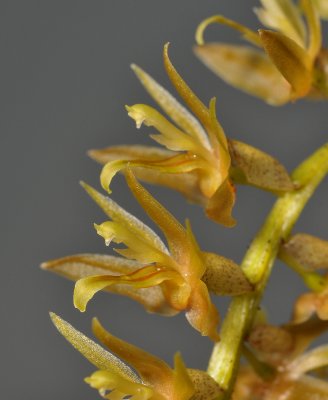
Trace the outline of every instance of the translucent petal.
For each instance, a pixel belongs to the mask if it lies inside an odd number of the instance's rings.
[[[294,190],[294,185],[289,175],[283,165],[274,158],[258,149],[244,143],[234,140],[230,140],[229,144],[233,167],[232,176],[236,183],[245,183],[253,185],[263,189],[278,193]]]
[[[180,354],[181,353],[176,353],[174,359],[174,376],[173,378],[174,382],[173,393],[169,399],[184,400],[191,400],[189,399],[198,400],[193,396],[195,392],[195,388],[193,383]]]
[[[214,341],[219,341],[219,336],[217,330],[217,326],[219,322],[219,315],[217,310],[211,302],[207,288],[204,282],[200,281],[194,286],[192,291],[189,302],[189,308],[186,313],[187,319],[192,326],[204,336],[208,336]]]
[[[114,276],[108,275],[101,275],[84,278],[78,281],[75,286],[74,295],[74,306],[82,312],[84,312],[88,303],[98,291],[102,290],[112,285],[119,284],[130,285],[136,288],[147,288],[159,285],[166,280],[173,280],[179,282],[181,279],[179,274],[172,270],[165,269],[161,269],[155,266],[147,266],[127,275]]]
[[[181,129],[199,140],[202,145],[210,150],[210,147],[206,133],[203,128],[194,116],[184,107],[165,89],[160,85],[148,74],[140,68],[133,64],[131,67],[144,87],[148,92],[166,113]]]
[[[122,258],[108,255],[92,254],[78,254],[46,262],[41,265],[42,268],[74,281],[87,277],[97,275],[125,275],[143,267],[143,264]],[[122,295],[127,296],[140,303],[150,312],[154,312],[166,315],[173,315],[177,312],[169,307],[161,289],[159,286],[148,288],[134,289],[136,288],[126,285],[115,285],[105,289],[111,292]]]
[[[290,0],[261,0],[263,8],[256,8],[255,11],[262,24],[268,27],[279,31],[292,39],[300,45],[300,46],[305,47],[306,35],[306,29],[302,17],[302,15],[298,7]]]
[[[140,383],[139,377],[125,364],[119,359],[88,338],[54,313],[50,313],[51,319],[58,330],[72,345],[78,351],[94,365],[99,369],[112,372],[132,382]]]
[[[142,384],[129,381],[121,377],[121,376],[108,371],[100,370],[102,371],[97,371],[87,378],[85,378],[85,382],[89,384],[93,388],[98,390],[102,394],[104,398],[111,400],[121,400],[126,399],[126,396],[131,396],[130,399],[137,400],[144,400],[153,399],[153,394],[154,394],[152,389]],[[110,390],[110,395],[105,393]]]
[[[299,269],[305,268],[307,270],[328,269],[328,241],[326,241],[311,235],[301,233],[292,236],[280,249],[279,257],[289,265],[295,266]]]
[[[290,95],[290,85],[282,76],[277,69],[263,52],[250,47],[216,43],[211,43],[200,46],[194,48],[196,54],[204,64],[222,79],[233,86],[250,94],[260,98],[272,105],[282,105],[289,101]]]
[[[260,36],[264,49],[275,65],[287,81],[291,84],[293,91],[293,95],[295,99],[305,96],[309,91],[311,87],[312,81],[311,60],[307,52],[294,41],[288,37],[278,32],[259,30]]]
[[[294,306],[293,315],[293,321],[296,325],[304,322],[311,318],[315,313],[322,320],[328,320],[328,295],[327,291],[322,293],[313,293],[309,292],[302,295],[298,298]]]
[[[231,260],[216,254],[203,252],[202,254],[206,269],[205,274],[201,277],[210,291],[218,295],[231,295],[231,296],[244,294],[253,290],[253,288],[245,276],[240,267]]]
[[[257,33],[240,24],[221,15],[216,15],[211,17],[210,17],[201,22],[198,27],[196,33],[196,42],[200,45],[204,45],[204,40],[203,38],[204,32],[208,26],[214,23],[222,24],[236,30],[242,34],[243,38],[255,45],[261,47],[261,43]]]
[[[232,210],[234,205],[235,199],[235,190],[233,186],[227,178],[217,190],[214,195],[210,198],[206,207],[206,214],[208,217],[216,222],[226,226],[231,227],[235,226],[236,222],[232,215]]]
[[[90,186],[82,182],[81,185],[87,192],[90,196],[99,206],[105,213],[108,216],[114,221],[116,221],[129,230],[133,234],[137,237],[142,237],[151,246],[152,246],[159,251],[168,254],[168,251],[166,247],[159,237],[148,227],[135,217],[126,211],[115,202],[108,197],[104,196],[98,192]]]
[[[296,358],[292,364],[288,366],[290,373],[294,379],[299,377],[304,374],[312,370],[323,367],[328,365],[328,345],[322,345]]]

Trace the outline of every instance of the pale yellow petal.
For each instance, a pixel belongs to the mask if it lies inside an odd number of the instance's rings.
[[[293,98],[296,99],[305,96],[311,88],[312,82],[312,62],[307,52],[294,41],[281,33],[271,31],[261,30],[259,31],[262,44],[266,52],[285,79],[291,84],[293,91]]]
[[[210,291],[218,295],[228,295],[232,296],[244,294],[252,291],[253,287],[247,279],[239,266],[231,260],[216,254],[203,252],[202,255],[206,269],[202,279]]]
[[[301,0],[301,5],[307,20],[309,33],[309,37],[308,52],[310,58],[313,63],[321,48],[322,42],[321,25],[320,20],[319,13],[314,4],[313,0]]]
[[[98,292],[115,284],[124,285],[130,285],[136,288],[147,288],[160,285],[162,283],[167,280],[175,281],[179,283],[181,280],[180,275],[176,272],[172,270],[159,268],[155,266],[147,266],[127,275],[114,276],[110,275],[101,275],[84,278],[76,282],[74,293],[74,306],[82,312],[84,312],[88,303],[94,296]]]
[[[197,44],[202,45],[204,44],[204,38],[203,40],[204,32],[208,26],[214,23],[225,25],[231,28],[236,30],[242,34],[243,38],[255,45],[261,47],[261,43],[257,33],[242,25],[221,15],[216,15],[206,19],[200,23],[197,29],[196,34],[196,40]]]
[[[133,234],[137,237],[140,237],[152,246],[160,252],[168,254],[168,250],[162,241],[155,232],[148,227],[144,224],[138,219],[126,211],[115,202],[108,197],[103,195],[95,190],[90,186],[82,182],[81,184],[90,196],[98,205],[105,213],[108,216],[114,221],[118,222],[122,226],[123,226]]]
[[[92,388],[97,389],[102,396],[103,397],[110,400],[122,400],[127,398],[128,395],[131,400],[143,400],[154,399],[154,393],[152,389],[140,383],[135,383],[123,378],[120,376],[111,372],[103,370],[99,370],[94,373],[89,377],[85,378],[85,382],[89,384]],[[108,395],[108,390],[110,392]]]
[[[276,159],[264,152],[256,148],[236,140],[229,140],[229,145],[232,162],[232,177],[235,182],[253,185],[263,189],[271,191],[275,193],[281,193],[294,190],[295,187],[288,173],[282,164]]]
[[[292,364],[289,365],[288,368],[293,379],[296,379],[302,375],[306,373],[315,369],[323,367],[328,365],[328,345],[323,345],[318,347],[303,354],[295,359]]]
[[[51,319],[58,330],[71,344],[78,351],[94,365],[99,369],[110,371],[131,381],[139,383],[140,381],[139,377],[125,364],[119,359],[88,338],[54,313],[50,313]]]
[[[148,74],[140,68],[133,64],[131,67],[144,87],[147,91],[167,114],[181,129],[199,140],[200,144],[209,149],[210,147],[206,133],[203,128],[194,116],[184,107],[165,89],[160,85]]]
[[[181,353],[177,353],[174,358],[173,385],[173,391],[169,398],[173,400],[191,400],[189,399],[197,400],[197,397],[194,397],[195,392],[195,388],[193,383],[180,354]]]
[[[306,29],[302,17],[302,15],[299,9],[292,0],[261,0],[263,8],[256,8],[255,11],[259,19],[266,27],[278,30],[298,43],[300,46],[305,47],[306,35]]]

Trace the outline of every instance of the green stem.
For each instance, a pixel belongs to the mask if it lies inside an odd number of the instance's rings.
[[[295,223],[299,217],[303,209],[317,187],[328,172],[328,143],[326,143],[295,170],[292,175],[293,180],[299,189],[285,194],[278,199],[273,207],[264,224],[254,239],[244,258],[241,267],[247,277],[257,288],[253,293],[235,297],[232,301],[221,330],[221,340],[214,347],[207,372],[216,380],[224,391],[223,399],[229,399],[232,391],[239,362],[242,342],[251,325],[259,305],[281,242],[287,239]]]

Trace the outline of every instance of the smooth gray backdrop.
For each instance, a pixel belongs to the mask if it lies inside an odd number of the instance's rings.
[[[129,68],[131,62],[138,63],[163,84],[170,87],[162,66],[161,50],[164,42],[171,41],[170,55],[173,62],[193,89],[206,102],[213,96],[217,96],[217,112],[228,136],[247,142],[269,152],[281,160],[290,171],[303,159],[327,140],[328,103],[300,102],[280,108],[273,108],[226,85],[205,68],[193,55],[194,32],[199,20],[218,12],[255,28],[260,27],[251,9],[258,1],[226,0],[181,0],[177,1],[131,0],[27,0],[1,0],[0,5],[1,83],[1,235],[1,358],[0,391],[2,400],[98,399],[98,394],[83,383],[83,378],[95,369],[64,341],[51,324],[47,312],[51,309],[89,335],[91,317],[96,315],[111,332],[171,362],[174,353],[179,350],[189,367],[205,368],[211,349],[210,340],[199,336],[187,323],[183,315],[170,319],[146,314],[140,306],[129,300],[106,294],[97,295],[85,314],[79,313],[72,305],[72,283],[38,269],[38,265],[45,260],[79,252],[111,252],[92,228],[92,222],[102,222],[105,218],[77,184],[80,178],[98,187],[99,166],[86,157],[86,150],[122,143],[150,143],[147,127],[137,131],[132,120],[127,117],[123,105],[144,102],[152,104]],[[163,189],[152,188],[152,192],[182,221],[189,216],[199,241],[204,249],[218,252],[239,261],[274,201],[273,196],[252,188],[240,187],[235,212],[239,225],[231,231],[204,220],[201,208],[187,204],[179,195]],[[281,322],[289,318],[292,299],[304,289],[299,279],[295,277],[282,265],[277,263],[264,300],[274,322]],[[328,238],[327,219],[328,190],[326,181],[308,205],[296,229]],[[114,185],[113,198],[143,219],[149,221],[128,192],[122,179],[118,178]],[[208,38],[233,42],[240,40],[234,32],[218,26],[209,29]],[[227,301],[218,299],[217,305],[223,310]]]

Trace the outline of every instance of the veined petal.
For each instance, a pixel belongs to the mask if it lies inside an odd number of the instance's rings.
[[[198,140],[205,148],[210,149],[210,145],[206,133],[203,128],[194,116],[184,107],[165,89],[160,85],[148,74],[140,68],[133,64],[131,67],[144,87],[147,91],[173,121],[184,131]]]
[[[58,330],[74,348],[80,352],[85,358],[99,369],[109,371],[133,382],[140,383],[140,378],[125,364],[119,359],[88,338],[54,313],[50,313],[52,321]]]
[[[218,312],[216,308],[212,303],[206,286],[204,282],[200,281],[193,288],[190,297],[188,310],[186,314],[187,319],[192,326],[204,336],[208,336],[214,341],[219,341],[219,336],[217,330],[217,326],[219,322],[219,316]]]
[[[232,159],[232,177],[235,182],[240,183],[245,183],[256,186],[263,189],[278,193],[294,190],[295,187],[289,175],[283,165],[279,163],[276,159],[258,149],[244,143],[234,140],[229,140],[229,146]]]
[[[306,29],[299,8],[290,0],[261,0],[263,8],[256,8],[255,11],[262,24],[270,28],[272,28],[281,32],[292,39],[300,45],[300,46],[305,47],[306,35]]]
[[[196,40],[197,44],[202,45],[205,43],[203,38],[204,32],[208,26],[214,23],[222,24],[236,30],[241,33],[244,39],[248,41],[257,46],[261,47],[261,43],[257,33],[242,25],[221,15],[216,15],[206,19],[200,23],[197,29],[196,34]]]
[[[196,54],[203,63],[223,80],[235,87],[264,100],[272,105],[281,105],[286,103],[290,97],[290,85],[283,77],[264,53],[250,47],[233,45],[218,43],[211,43],[194,47]]]
[[[191,151],[196,154],[202,154],[202,148],[197,140],[189,135],[187,135],[170,122],[156,110],[149,106],[142,104],[135,104],[134,106],[126,106],[129,116],[136,121],[137,128],[140,128],[143,122],[147,126],[155,127],[162,135],[151,135],[151,137],[159,143],[165,146],[170,150],[177,151]],[[208,152],[203,151],[204,154]]]
[[[92,388],[97,389],[102,396],[103,397],[110,400],[121,400],[126,399],[126,396],[133,400],[143,400],[154,399],[154,393],[152,389],[142,384],[129,381],[121,377],[121,376],[108,371],[103,370],[99,370],[94,373],[89,377],[85,378],[85,382],[89,384]],[[108,390],[111,393],[106,394]]]
[[[103,275],[87,277],[77,281],[74,291],[74,306],[82,312],[84,312],[88,303],[96,293],[112,285],[118,284],[125,285],[130,285],[136,288],[147,288],[160,285],[162,283],[167,280],[173,280],[178,283],[182,282],[180,275],[175,271],[168,269],[162,269],[155,266],[147,266],[127,275],[114,276],[110,275]]]
[[[123,145],[121,146],[113,146],[102,149],[94,149],[88,151],[88,155],[93,159],[103,165],[111,161],[122,160],[137,160],[150,161],[152,162],[164,160],[171,157],[177,153],[172,151],[158,147],[153,146],[131,145]]]
[[[203,252],[202,255],[206,269],[202,279],[211,293],[212,292],[219,295],[228,295],[232,296],[244,294],[252,291],[253,287],[247,279],[240,267],[231,260],[216,254],[212,253]]]
[[[285,243],[282,246],[279,253],[279,257],[289,265],[294,266],[298,269],[313,270],[324,269],[328,269],[328,241],[326,241],[311,235],[301,233],[294,235]]]
[[[163,394],[173,389],[169,387],[172,385],[173,375],[171,368],[162,360],[135,346],[120,339],[111,334],[102,326],[98,320],[94,318],[92,324],[93,332],[103,345],[116,354],[134,368],[135,368],[139,375],[146,384],[152,386],[155,390]]]
[[[82,187],[85,189],[90,196],[99,206],[105,213],[108,216],[113,220],[125,227],[133,234],[137,237],[141,237],[150,244],[149,245],[161,252],[168,254],[168,251],[166,247],[159,237],[156,235],[154,231],[144,224],[138,219],[126,211],[115,202],[114,201],[98,192],[90,186],[85,183],[81,182]]]
[[[263,30],[259,31],[262,44],[266,52],[272,61],[284,77],[291,85],[293,89],[295,99],[306,95],[310,90],[312,82],[311,59],[306,51],[290,38],[278,32]]]
[[[138,262],[120,257],[96,254],[78,254],[46,262],[41,265],[42,268],[74,281],[91,276],[100,275],[125,275],[135,271],[145,266]],[[165,315],[175,315],[177,311],[169,307],[162,291],[161,287],[157,286],[148,288],[136,288],[126,285],[121,285],[117,284],[105,289],[111,292],[129,297],[143,305],[147,311],[159,313]]]
[[[309,32],[309,38],[308,53],[310,58],[313,62],[317,56],[321,48],[322,42],[321,25],[320,20],[319,13],[314,4],[313,0],[301,0],[301,5],[307,20]]]
[[[169,245],[170,251],[177,263],[182,265],[185,264],[184,260],[185,258],[189,259],[190,255],[190,247],[185,230],[181,224],[138,182],[129,168],[126,174],[127,183],[132,193],[136,199],[144,209],[149,216],[158,226],[164,234]]]
[[[218,223],[222,224],[228,227],[232,227],[236,225],[236,220],[232,216],[232,210],[234,205],[235,199],[235,191],[234,187],[227,178],[220,186],[214,194],[209,200],[206,206],[206,215],[211,219]]]

